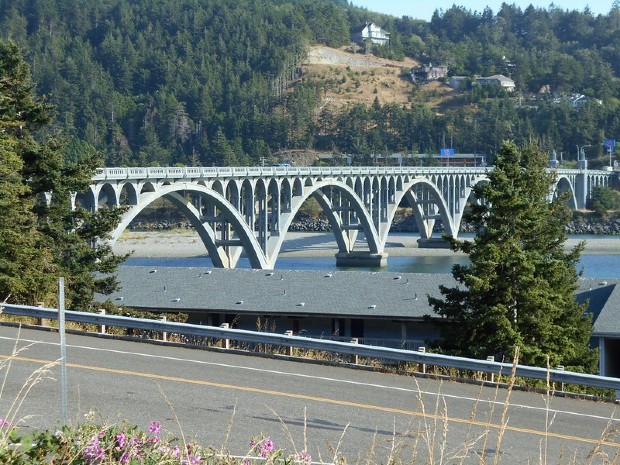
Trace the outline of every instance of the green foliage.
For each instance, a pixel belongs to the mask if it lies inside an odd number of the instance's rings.
[[[620,66],[616,58],[620,25],[617,9],[596,17],[587,12],[565,11],[557,7],[521,9],[505,3],[495,15],[489,8],[480,13],[456,6],[435,15],[431,22],[375,14],[342,1],[278,1],[256,0],[195,2],[190,0],[162,0],[154,7],[150,0],[80,1],[0,0],[0,30],[4,37],[14,39],[25,49],[40,94],[47,94],[59,113],[54,125],[68,134],[67,161],[76,162],[97,152],[105,154],[105,165],[176,165],[259,164],[260,158],[283,149],[336,149],[344,153],[365,153],[376,147],[392,152],[416,150],[422,153],[437,153],[442,135],[449,131],[458,152],[494,154],[507,137],[522,143],[535,133],[547,149],[555,148],[568,161],[575,146],[591,144],[594,157],[602,154],[601,139],[619,133]],[[307,46],[319,42],[336,48],[350,43],[350,32],[370,19],[390,32],[390,46],[373,48],[373,52],[396,60],[408,55],[424,62],[449,63],[451,74],[470,75],[510,74],[521,93],[519,101],[499,89],[475,88],[468,93],[470,104],[434,112],[415,101],[412,88],[412,105],[383,105],[383,110],[351,108],[328,116],[321,94],[330,82],[307,80],[298,70]],[[553,101],[551,91],[567,96],[575,92],[605,101],[603,105],[593,103],[576,110],[564,102]],[[528,103],[528,93],[537,94],[541,89],[548,91]],[[342,79],[360,83],[353,75]]]
[[[215,453],[212,449],[204,448],[192,442],[186,443],[169,434],[164,435],[158,422],[152,421],[145,430],[125,423],[115,425],[90,422],[80,424],[74,427],[65,426],[53,434],[48,431],[39,431],[23,434],[10,425],[4,424],[0,433],[0,462],[18,465],[40,465],[52,463],[67,463],[85,465],[99,463],[121,463],[153,465],[179,463],[201,463],[214,457]]]
[[[620,192],[604,186],[598,186],[593,189],[591,200],[590,198],[588,207],[600,214],[606,214],[610,210],[620,210]]]
[[[314,219],[318,219],[322,212],[322,208],[318,202],[314,197],[310,197],[302,204],[297,213],[297,219],[307,218]]]
[[[307,450],[300,450],[287,455],[283,449],[279,448],[269,436],[260,435],[250,440],[247,458],[240,458],[216,451],[212,446],[204,447],[184,437],[179,438],[164,430],[159,422],[153,421],[144,429],[123,421],[119,424],[101,423],[94,422],[95,412],[89,412],[88,421],[74,426],[64,426],[54,433],[47,431],[36,431],[24,434],[4,420],[0,421],[0,463],[17,465],[72,464],[76,465],[115,464],[145,465],[186,464],[237,465],[253,463],[310,465],[313,459]]]
[[[77,309],[89,308],[94,292],[112,293],[117,284],[112,276],[95,277],[95,272],[107,274],[113,272],[124,257],[113,256],[108,245],[94,246],[119,224],[121,209],[94,212],[71,208],[71,193],[85,191],[99,161],[94,157],[84,158],[88,151],[80,151],[77,163],[67,163],[64,158],[64,140],[48,130],[53,123],[51,106],[35,94],[28,67],[15,44],[0,41],[0,154],[3,163],[0,169],[0,208],[4,214],[0,237],[0,298],[24,304],[49,303],[55,298],[55,285],[57,276],[65,276],[67,286],[67,307]]]
[[[518,147],[512,142],[503,144],[494,169],[489,174],[489,181],[474,187],[474,194],[479,203],[473,204],[465,219],[476,228],[477,236],[473,241],[452,239],[453,250],[468,253],[470,265],[455,265],[452,273],[459,286],[453,288],[441,287],[443,299],[429,298],[429,302],[437,314],[449,319],[442,347],[456,353],[478,358],[495,357],[509,359],[516,345],[520,348],[520,360],[523,364],[546,366],[548,356],[551,366],[564,365],[571,368],[591,372],[596,367],[596,352],[588,348],[592,327],[590,315],[584,314],[585,306],[577,304],[574,295],[579,275],[576,268],[583,244],[566,253],[563,247],[566,237],[564,227],[571,213],[561,198],[549,203],[547,199],[553,179],[545,170],[547,159],[535,145]]]
[[[0,225],[0,300],[34,304],[47,298],[54,278],[52,274],[55,270],[47,239],[38,229],[38,218],[36,213],[38,189],[37,182],[29,178],[29,163],[36,154],[45,152],[47,146],[34,138],[33,132],[49,122],[51,108],[42,101],[34,96],[34,86],[30,80],[27,66],[22,60],[17,47],[0,41],[0,214],[2,218]]]

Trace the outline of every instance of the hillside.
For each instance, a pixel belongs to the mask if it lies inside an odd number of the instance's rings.
[[[339,109],[355,103],[371,105],[377,97],[380,103],[394,103],[403,104],[410,103],[413,85],[408,75],[409,70],[420,65],[417,61],[407,58],[403,61],[395,61],[364,54],[349,52],[343,49],[338,49],[322,46],[313,46],[308,51],[307,57],[302,64],[303,74],[305,79],[316,79],[325,83],[324,97],[321,103],[322,108],[334,108]]]
[[[377,98],[380,104],[390,104],[409,105],[415,102],[422,103],[437,113],[441,113],[454,102],[456,94],[449,86],[436,81],[415,85],[409,76],[409,71],[422,65],[418,61],[407,57],[400,61],[378,57],[371,54],[355,53],[349,51],[351,47],[337,49],[324,46],[313,46],[308,49],[307,56],[302,63],[303,79],[313,79],[322,83],[324,91],[320,106],[321,110],[326,109],[338,111],[354,104],[372,105]]]
[[[371,163],[370,154],[382,152],[436,153],[447,139],[457,152],[494,154],[505,138],[523,142],[536,137],[547,150],[555,149],[567,161],[575,161],[575,146],[589,146],[588,160],[599,157],[608,163],[602,141],[620,138],[620,64],[616,55],[620,45],[620,8],[614,8],[605,16],[553,8],[523,10],[505,3],[497,13],[485,9],[484,15],[455,6],[427,22],[371,13],[341,0],[241,0],[232,3],[225,0],[81,0],[0,0],[0,38],[17,42],[26,57],[39,95],[46,95],[56,109],[55,128],[66,137],[66,160],[74,163],[99,153],[107,166],[183,165],[228,166],[274,162],[283,151],[332,151],[361,154],[360,163]],[[449,65],[450,75],[475,76],[510,75],[518,90],[513,96],[482,86],[458,93],[437,82],[419,86],[408,79],[409,69],[429,63]],[[390,33],[389,47],[372,47],[373,55],[352,52],[351,33],[366,21],[372,21]],[[570,103],[575,96],[590,103],[576,110]]]

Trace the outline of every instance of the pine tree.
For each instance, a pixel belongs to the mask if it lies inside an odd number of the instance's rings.
[[[29,198],[29,189],[21,176],[22,161],[16,153],[15,146],[15,138],[0,130],[0,216],[2,220],[0,224],[0,301],[5,302],[18,302],[34,305],[45,300],[53,280],[53,269],[51,255],[46,247],[44,237],[36,231],[36,218],[31,209],[33,203]],[[4,105],[0,102],[0,113]]]
[[[570,216],[570,211],[562,197],[548,201],[554,175],[546,171],[547,157],[534,145],[518,147],[507,141],[502,147],[493,170],[489,172],[488,183],[478,184],[473,191],[478,201],[465,216],[465,220],[476,228],[477,234],[473,241],[451,239],[453,251],[462,251],[469,255],[470,265],[454,265],[452,273],[458,284],[455,288],[441,287],[442,299],[428,298],[436,314],[448,318],[441,347],[458,354],[480,358],[492,355],[509,360],[515,346],[519,346],[521,363],[546,366],[548,355],[551,366],[562,365],[578,370],[593,371],[596,365],[596,353],[588,345],[592,330],[591,317],[585,314],[585,306],[577,303],[574,296],[580,274],[576,268],[584,244],[565,252],[564,245],[567,238],[564,227]]]
[[[63,154],[64,144],[62,139],[48,130],[53,122],[52,109],[43,98],[37,96],[26,64],[14,42],[0,42],[0,153],[3,163],[0,173],[0,213],[4,213],[1,229],[0,252],[0,297],[10,297],[16,302],[32,304],[41,301],[51,305],[54,298],[56,278],[63,275],[66,279],[67,307],[74,309],[88,309],[93,299],[94,292],[110,293],[118,283],[112,274],[124,257],[115,256],[108,245],[99,245],[118,223],[123,210],[115,209],[94,212],[72,208],[71,199],[72,193],[85,191],[98,163],[95,158],[80,161],[75,164],[66,164]]]
[[[14,45],[0,43],[0,216],[2,220],[0,224],[0,299],[4,302],[14,302],[34,305],[40,302],[45,302],[53,293],[54,274],[56,269],[47,240],[37,229],[37,218],[34,212],[35,200],[30,184],[24,174],[24,161],[21,155],[28,150],[36,150],[38,145],[31,136],[30,132],[32,128],[48,118],[50,108],[43,103],[32,98],[33,87],[28,78],[28,71]]]

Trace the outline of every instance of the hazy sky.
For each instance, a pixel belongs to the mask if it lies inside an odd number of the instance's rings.
[[[353,5],[367,8],[371,11],[389,14],[400,17],[405,15],[418,19],[430,20],[434,11],[438,9],[446,10],[455,4],[474,11],[482,12],[487,5],[497,14],[502,3],[515,4],[523,9],[530,5],[546,8],[553,4],[563,9],[582,11],[587,5],[594,14],[606,14],[610,11],[613,0],[557,0],[553,2],[549,0],[467,0],[460,1],[456,0],[435,0],[431,1],[417,0],[349,0]]]

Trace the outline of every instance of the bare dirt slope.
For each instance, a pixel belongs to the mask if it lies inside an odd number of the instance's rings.
[[[369,54],[357,53],[352,53],[342,49],[337,49],[321,46],[315,46],[308,51],[308,55],[302,65],[304,77],[310,79],[314,78],[321,79],[325,84],[326,91],[324,97],[323,106],[330,106],[340,108],[356,103],[371,105],[376,96],[381,104],[390,103],[406,103],[410,101],[413,84],[408,74],[409,70],[418,66],[418,62],[408,58],[401,62],[379,58]]]

